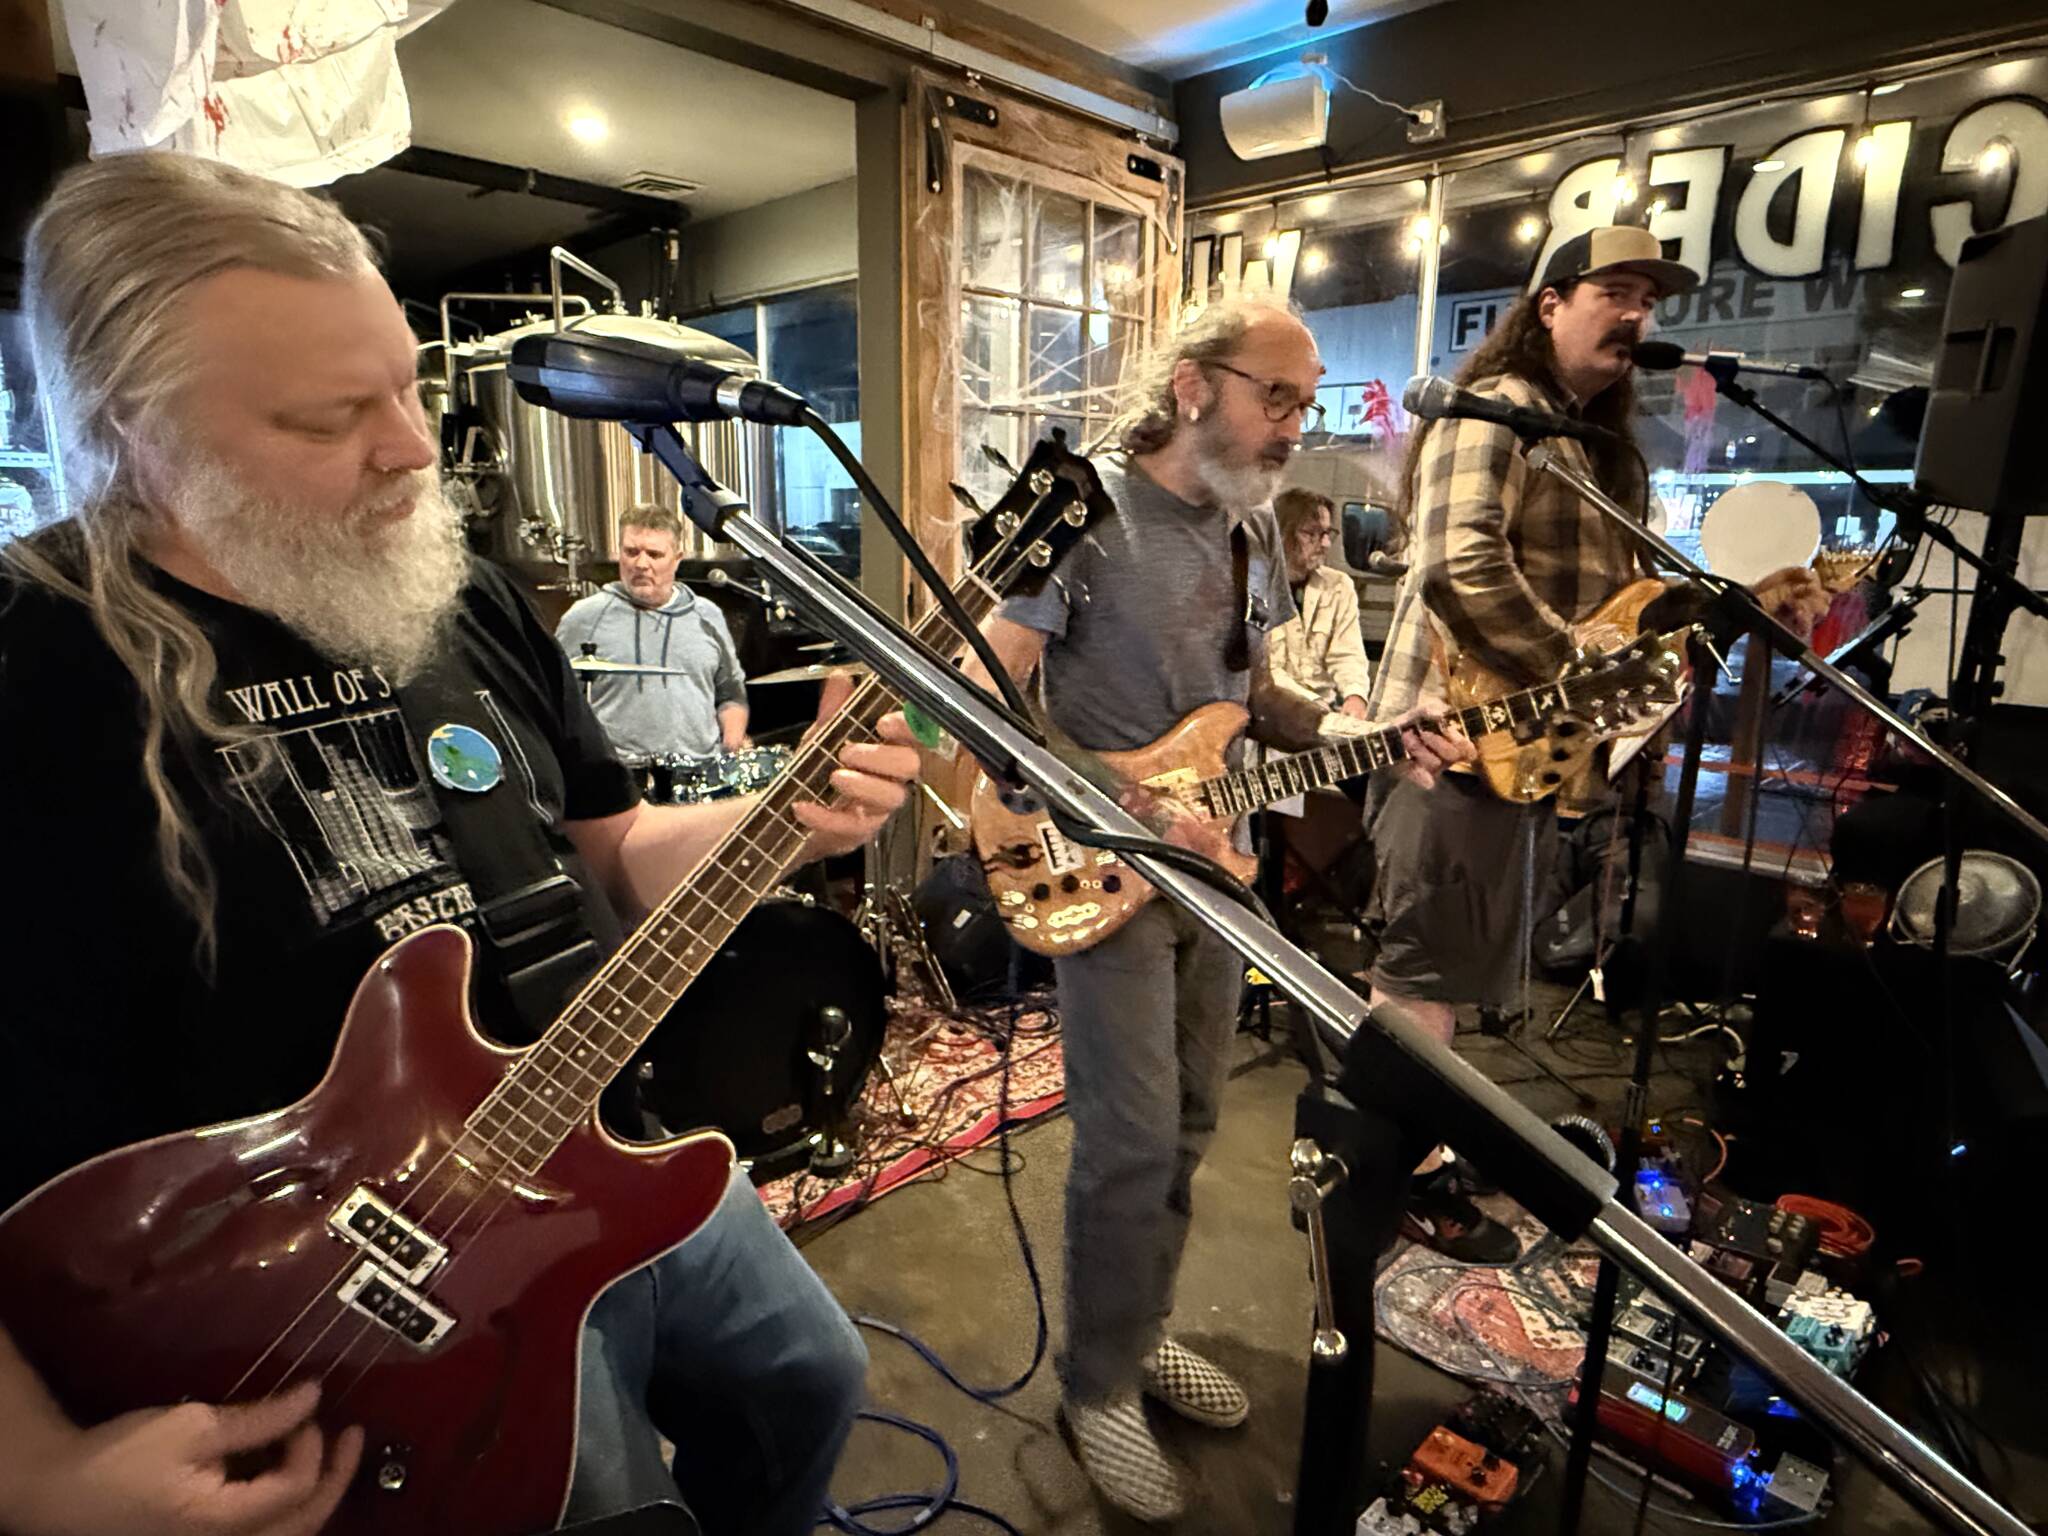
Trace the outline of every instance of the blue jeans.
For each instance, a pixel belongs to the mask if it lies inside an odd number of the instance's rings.
[[[830,1292],[775,1225],[744,1176],[736,1171],[722,1203],[704,1227],[681,1247],[617,1282],[594,1305],[583,1334],[578,1451],[566,1520],[586,1520],[681,1496],[706,1536],[805,1536],[824,1507],[832,1471],[863,1398],[867,1355],[858,1332]],[[662,1463],[661,1437],[675,1446],[673,1473]]]

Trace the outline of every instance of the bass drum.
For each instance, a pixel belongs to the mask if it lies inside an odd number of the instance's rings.
[[[642,1053],[639,1076],[643,1106],[670,1134],[711,1127],[725,1132],[758,1180],[779,1176],[806,1158],[812,1136],[833,1131],[856,1100],[881,1050],[887,1018],[883,966],[854,923],[834,911],[796,899],[777,899],[756,907],[658,1026]]]

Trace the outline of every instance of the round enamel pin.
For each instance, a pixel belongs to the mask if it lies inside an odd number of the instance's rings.
[[[432,731],[426,743],[429,770],[438,784],[451,789],[482,794],[497,785],[503,778],[503,760],[498,748],[486,737],[471,727],[458,724],[443,724]]]

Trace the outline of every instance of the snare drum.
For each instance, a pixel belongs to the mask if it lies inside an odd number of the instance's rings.
[[[2014,968],[2033,942],[2042,906],[2040,883],[2026,866],[2008,856],[1988,850],[1965,849],[1962,854],[1957,891],[1957,911],[1949,944],[1951,954],[1983,956]],[[1944,859],[1937,858],[1919,866],[1900,888],[1891,919],[1891,932],[1896,940],[1931,949],[1935,932],[1935,911],[1945,876]]]

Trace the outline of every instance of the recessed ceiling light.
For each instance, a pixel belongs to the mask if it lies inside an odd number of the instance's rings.
[[[593,145],[603,142],[609,135],[609,126],[606,117],[593,109],[580,108],[572,111],[565,117],[565,126],[570,134],[583,143]]]
[[[1781,171],[1785,169],[1787,163],[1780,159],[1766,159],[1755,162],[1753,170],[1758,173],[1768,173]]]
[[[1901,290],[1900,297],[1907,300],[1915,300],[1925,297],[1927,290],[1923,287],[1912,287]]]

